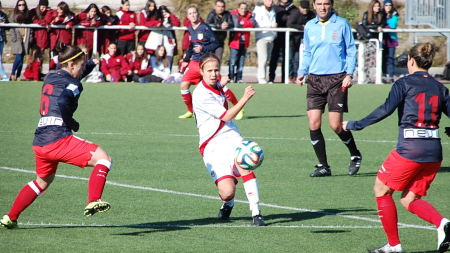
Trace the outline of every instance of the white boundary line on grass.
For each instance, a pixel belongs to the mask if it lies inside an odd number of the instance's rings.
[[[273,204],[260,203],[261,206],[263,206],[294,211],[298,211],[316,213],[333,216],[338,216],[344,218],[380,223],[378,219],[367,218],[358,216],[341,214],[321,211],[317,210],[284,206],[277,205]],[[192,193],[184,192],[180,192],[171,190],[154,188],[150,187],[137,186],[107,181],[106,183],[110,185],[118,186],[128,188],[152,191],[166,193],[181,195],[198,197],[217,200],[219,198],[216,196],[212,196]],[[430,226],[413,225],[413,224],[398,223],[398,227],[413,228],[423,229],[430,230],[435,230],[435,228]],[[0,167],[0,169],[19,172],[34,174],[35,171],[26,170],[22,169],[6,167]],[[73,176],[61,175],[56,174],[56,177],[71,179],[82,180],[88,181],[90,179],[86,178]],[[243,203],[249,203],[248,201],[236,200],[234,202]]]

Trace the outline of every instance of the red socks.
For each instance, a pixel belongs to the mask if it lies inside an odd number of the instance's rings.
[[[234,105],[235,105],[239,102],[238,101],[235,96],[233,92],[229,89],[228,88],[225,92],[225,95],[228,101],[229,101]]]
[[[192,96],[189,90],[186,91],[182,90],[181,93],[183,100],[186,105],[188,109],[188,111],[192,113],[193,111]]]
[[[96,164],[92,171],[89,179],[88,188],[88,201],[89,203],[93,201],[95,201],[101,199],[101,198],[106,181],[106,178],[109,171],[112,166],[111,162],[108,162],[110,161],[104,159],[100,159]]]
[[[443,218],[443,217],[430,203],[426,201],[421,199],[417,199],[410,203],[408,207],[408,211],[414,214],[415,214],[420,218],[428,222],[433,224],[437,227],[439,227],[440,223]]]
[[[32,181],[22,188],[22,189],[19,193],[14,202],[8,215],[11,220],[17,220],[22,211],[24,211],[28,206],[32,204],[37,197],[42,193],[44,192],[39,186],[36,181]]]
[[[391,195],[386,196],[378,197],[376,199],[378,210],[378,214],[387,237],[389,245],[394,246],[401,243],[400,242],[397,225],[398,221],[397,212],[396,208],[395,203]]]

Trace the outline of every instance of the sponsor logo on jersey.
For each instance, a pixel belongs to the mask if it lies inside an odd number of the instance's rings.
[[[204,34],[202,33],[198,33],[197,37],[198,37],[199,40],[203,40],[204,36]]]
[[[337,38],[339,37],[337,33],[333,33],[332,35],[332,39],[335,40],[339,39]]]

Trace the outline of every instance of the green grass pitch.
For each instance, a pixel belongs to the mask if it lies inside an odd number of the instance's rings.
[[[87,201],[87,180],[91,170],[63,164],[58,168],[58,176],[48,190],[23,212],[19,220],[20,230],[0,229],[1,252],[304,252],[361,252],[386,244],[386,239],[378,219],[372,188],[378,168],[397,143],[397,113],[381,122],[353,134],[363,155],[362,168],[356,176],[347,176],[349,152],[329,127],[327,115],[323,117],[323,128],[333,177],[311,179],[309,175],[317,161],[310,143],[306,109],[306,88],[291,84],[253,85],[257,93],[245,108],[245,119],[236,122],[245,139],[257,141],[265,150],[265,162],[255,172],[259,181],[262,212],[268,227],[251,227],[251,217],[241,180],[237,187],[236,204],[229,222],[221,222],[216,219],[221,204],[215,186],[209,177],[198,150],[198,134],[194,119],[177,119],[186,111],[177,84],[86,83],[75,117],[81,123],[80,131],[75,135],[99,144],[115,159],[102,199],[110,202],[113,208],[106,213],[84,218],[83,211]],[[6,214],[17,194],[24,185],[34,179],[34,159],[31,145],[34,131],[39,119],[40,82],[5,82],[0,85],[0,215]],[[395,198],[399,212],[400,234],[404,250],[408,252],[435,252],[437,239],[434,227],[401,208],[397,192]],[[349,105],[351,110],[343,119],[357,121],[384,102],[391,85],[356,85],[350,89]],[[446,158],[426,198],[446,217],[450,217],[449,197],[450,162]],[[237,97],[242,97],[245,85],[229,84]],[[450,139],[443,137],[444,157],[448,157]],[[449,120],[445,116],[440,126],[450,126]]]

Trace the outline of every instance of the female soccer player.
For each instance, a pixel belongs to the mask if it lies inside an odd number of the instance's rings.
[[[237,181],[236,177],[242,177],[245,191],[250,204],[254,226],[265,226],[264,221],[259,208],[259,196],[256,175],[251,171],[242,169],[234,163],[234,154],[237,147],[243,140],[237,127],[232,120],[252,97],[255,93],[254,89],[250,86],[246,87],[244,95],[234,107],[228,109],[227,99],[223,87],[229,81],[228,77],[222,77],[222,85],[218,80],[220,76],[220,62],[217,56],[210,52],[205,54],[201,57],[199,68],[203,79],[198,85],[193,96],[193,105],[198,129],[200,137],[199,150],[210,175],[219,189],[219,195],[223,202],[223,204],[218,214],[218,218],[224,220],[228,219],[234,205],[234,199]]]
[[[48,74],[44,82],[41,95],[40,113],[42,117],[39,121],[33,144],[33,149],[35,154],[37,179],[28,183],[19,193],[15,200],[9,213],[0,220],[0,224],[9,229],[18,228],[17,223],[20,214],[30,205],[34,202],[36,198],[46,190],[54,180],[59,162],[75,165],[82,168],[94,166],[88,184],[88,204],[84,210],[84,215],[90,216],[98,212],[107,212],[110,208],[110,203],[101,200],[107,175],[112,166],[112,158],[98,145],[82,139],[73,135],[72,131],[78,132],[79,124],[72,116],[77,109],[80,96],[83,90],[83,86],[79,80],[84,68],[86,56],[80,48],[73,46],[66,46],[59,54],[59,61],[61,69],[53,73]]]
[[[187,10],[187,15],[192,24],[188,29],[190,36],[190,46],[186,51],[186,55],[183,60],[182,64],[182,68],[186,68],[180,87],[183,100],[189,110],[178,118],[193,118],[192,97],[189,89],[191,85],[196,85],[201,81],[202,77],[199,70],[199,62],[202,55],[208,52],[214,52],[220,44],[210,26],[209,26],[201,21],[199,12],[197,6],[190,6]],[[235,105],[238,102],[232,91],[225,87],[224,86],[224,91],[228,100]],[[244,110],[241,110],[235,119],[242,119]]]
[[[436,50],[434,45],[429,43],[422,43],[414,46],[409,53],[407,65],[410,75],[397,80],[394,84],[385,103],[376,109],[362,120],[343,122],[343,130],[361,130],[370,125],[378,122],[389,116],[397,109],[399,117],[399,134],[397,148],[392,151],[379,170],[374,187],[379,216],[389,242],[384,246],[370,252],[403,252],[399,237],[397,223],[398,223],[396,207],[392,195],[396,191],[402,191],[401,200],[403,207],[420,218],[435,225],[438,233],[438,252],[444,252],[450,247],[450,221],[442,216],[429,202],[422,200],[440,168],[442,160],[442,148],[438,128],[442,113],[450,117],[450,99],[448,89],[442,84],[434,79],[427,71],[431,67]]]

